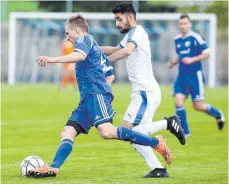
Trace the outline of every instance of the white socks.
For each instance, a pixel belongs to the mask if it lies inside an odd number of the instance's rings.
[[[143,124],[145,123],[142,123],[137,126],[136,126],[139,131],[140,132],[147,135],[152,134],[161,130],[167,130],[167,120],[159,120],[161,121],[157,121],[148,123]]]
[[[156,168],[164,168],[160,162],[155,155],[151,147],[149,146],[144,146],[136,144],[133,143],[132,146],[144,159],[147,164],[151,170],[154,170]],[[150,126],[152,128],[148,128],[144,126],[140,126],[143,125],[147,125],[145,124],[141,124],[137,126],[132,128],[132,130],[148,135],[148,134],[150,131],[152,132],[164,127],[161,124],[160,126],[158,125],[159,123],[157,123],[156,126],[154,126],[158,128],[153,128]],[[167,121],[165,120],[161,120],[164,121],[166,121],[166,130],[167,128]],[[153,125],[155,124],[153,123],[148,123]],[[160,122],[161,122],[161,121],[157,121]]]

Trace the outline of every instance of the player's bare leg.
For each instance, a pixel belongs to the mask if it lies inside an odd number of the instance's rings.
[[[118,127],[120,128],[115,127],[110,123],[103,123],[105,124],[100,124],[97,128],[98,131],[101,137],[102,137],[105,139],[116,139],[125,141],[129,141],[133,143],[142,145],[149,146],[153,147],[157,152],[161,154],[168,164],[171,164],[172,159],[172,155],[171,152],[166,144],[164,138],[163,140],[162,136],[152,137],[147,136],[141,133],[134,131],[131,130],[131,129],[123,127]]]
[[[204,112],[213,117],[216,118],[217,125],[219,130],[222,130],[224,126],[225,122],[224,114],[219,110],[208,104],[202,101],[197,101],[199,102],[193,102],[193,106],[195,110],[199,111]]]
[[[47,164],[46,164],[41,168],[36,169],[32,170],[29,172],[29,176],[35,178],[56,177],[57,173],[58,174],[60,167],[64,162],[67,157],[68,157],[72,150],[72,146],[74,139],[77,135],[76,129],[71,126],[65,126],[62,132],[61,133],[61,143],[57,151],[52,164],[50,166]]]

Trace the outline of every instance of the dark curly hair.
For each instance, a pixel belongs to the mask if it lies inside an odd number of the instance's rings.
[[[114,7],[113,7],[112,11],[114,14],[119,13],[123,13],[121,14],[126,13],[130,13],[134,15],[135,21],[136,19],[136,12],[132,4],[130,3],[123,3],[125,2],[121,3],[117,5]]]

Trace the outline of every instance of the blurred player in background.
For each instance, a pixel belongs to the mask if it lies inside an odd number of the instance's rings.
[[[78,87],[75,75],[75,63],[65,63],[64,65],[63,63],[64,72],[61,81],[60,86],[60,90],[65,88],[69,82],[70,83],[73,84],[75,90],[78,90]],[[65,39],[64,39],[62,43],[62,55],[67,55],[73,52],[74,50],[74,45],[69,41]]]
[[[130,81],[131,81],[132,87],[131,101],[124,116],[123,122],[122,126],[129,128],[147,135],[152,134],[160,130],[170,130],[179,140],[181,144],[185,144],[185,138],[183,130],[180,124],[180,120],[176,115],[157,122],[152,122],[153,117],[161,101],[161,92],[158,84],[153,75],[151,60],[151,50],[148,35],[142,26],[136,24],[136,13],[132,4],[126,3],[121,3],[113,8],[112,12],[115,14],[116,25],[122,34],[127,33],[121,42],[120,45],[116,47],[106,46],[101,47],[106,55],[108,55],[109,62],[114,62],[126,58],[128,76]],[[150,147],[139,145],[133,143],[132,146],[144,159],[151,170],[145,177],[147,178],[156,177],[168,177],[168,173],[157,158]]]
[[[180,16],[179,23],[179,27],[181,34],[177,35],[175,38],[176,57],[168,63],[169,68],[171,68],[175,65],[179,64],[179,72],[176,81],[174,85],[174,89],[173,93],[176,107],[176,114],[180,117],[182,126],[187,138],[190,134],[190,130],[188,124],[186,112],[184,105],[184,101],[188,96],[190,94],[192,98],[193,104],[194,109],[198,111],[204,112],[208,114],[216,119],[219,130],[223,129],[224,125],[224,116],[222,112],[216,108],[211,105],[204,102],[204,84],[205,82],[203,74],[201,60],[207,59],[210,54],[210,50],[207,45],[205,40],[197,33],[192,31],[191,28],[192,23],[188,15],[184,14]]]
[[[29,173],[30,176],[35,178],[52,177],[56,176],[61,166],[65,161],[71,152],[73,147],[74,139],[82,133],[87,134],[91,127],[95,126],[100,136],[105,139],[114,139],[121,140],[143,145],[150,146],[160,153],[168,163],[171,163],[171,153],[162,136],[151,137],[124,127],[114,127],[112,124],[112,120],[115,114],[111,104],[113,100],[113,97],[111,88],[107,83],[105,79],[104,70],[101,64],[104,60],[105,56],[92,35],[89,34],[89,27],[87,22],[81,15],[77,15],[70,18],[65,25],[65,31],[68,38],[75,46],[74,52],[64,56],[54,57],[42,56],[38,57],[37,61],[40,66],[44,66],[48,63],[76,63],[76,75],[78,83],[80,95],[80,102],[77,108],[71,112],[73,113],[68,120],[61,134],[61,143],[55,154],[53,161],[49,167],[46,163],[44,167],[32,170]]]

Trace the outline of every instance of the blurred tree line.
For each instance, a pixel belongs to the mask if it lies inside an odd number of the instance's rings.
[[[82,12],[110,12],[113,7],[118,3],[121,1],[73,1],[73,11],[77,12],[81,11]],[[139,1],[139,11],[142,12],[174,12],[176,11],[176,7],[172,5],[171,4],[170,6],[168,1],[161,1],[163,2],[155,1]],[[43,9],[47,9],[48,11],[57,12],[62,11],[66,11],[66,2],[64,1],[43,1],[39,1],[39,7]],[[133,2],[131,1],[123,1],[126,2]]]
[[[198,4],[190,6],[177,7],[174,2],[170,1],[139,1],[139,11],[142,12],[149,12],[153,13],[158,12],[178,12],[199,13],[200,11],[200,7]],[[76,12],[111,12],[111,10],[116,4],[120,2],[116,1],[73,1],[73,11]],[[215,13],[217,16],[218,23],[218,27],[221,28],[223,33],[227,32],[228,24],[228,1],[213,1],[215,2],[211,2],[205,7],[204,12],[207,13]],[[66,2],[64,1],[45,1],[40,0],[36,1],[39,3],[39,8],[45,10],[45,11],[54,12],[66,11]],[[124,1],[127,2],[133,2],[131,1]]]
[[[204,12],[205,13],[215,13],[217,16],[217,20],[218,28],[220,28],[220,30],[219,34],[218,34],[221,39],[228,38],[228,1],[216,1],[211,3],[205,7]],[[195,5],[191,6],[186,6],[182,7],[177,10],[179,12],[184,12],[195,13],[200,12],[200,6],[198,5]]]

